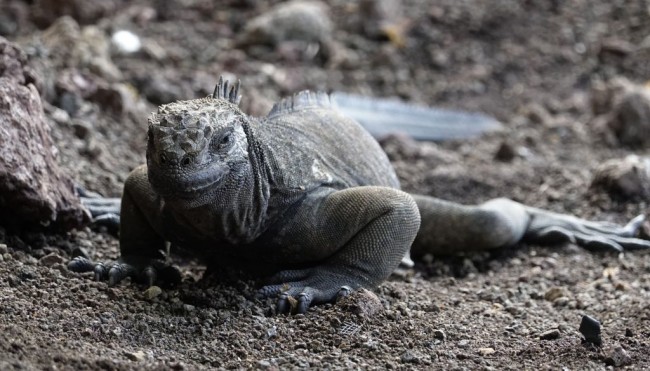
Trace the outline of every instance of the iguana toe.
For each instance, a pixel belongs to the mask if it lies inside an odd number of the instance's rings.
[[[97,281],[103,281],[107,280],[109,286],[114,286],[128,277],[145,284],[149,287],[159,282],[166,284],[176,284],[182,280],[182,276],[178,268],[167,264],[155,259],[149,259],[138,257],[131,259],[120,259],[114,262],[106,264],[101,262],[95,263],[84,257],[76,257],[68,263],[68,269],[74,272],[82,273],[85,272],[94,272],[94,279]]]
[[[343,287],[342,285],[337,294],[337,301],[340,299],[345,297],[349,295],[353,290],[350,286],[344,285]]]
[[[646,218],[642,215],[637,216],[624,226],[620,226],[607,222],[597,222],[580,219],[571,216],[547,214],[539,212],[543,227],[531,231],[529,235],[532,241],[547,244],[552,244],[570,242],[591,251],[610,251],[616,253],[631,250],[645,250],[650,249],[650,241],[632,237],[637,234]]]
[[[322,268],[311,268],[313,269],[281,271],[267,281],[272,283],[261,288],[258,292],[258,298],[264,298],[277,296],[276,312],[280,314],[299,313],[306,313],[311,305],[333,302],[350,294],[358,284],[354,285],[354,278],[349,276]],[[290,279],[297,279],[295,282]]]

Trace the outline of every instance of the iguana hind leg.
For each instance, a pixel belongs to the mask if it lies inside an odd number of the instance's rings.
[[[291,311],[289,297],[296,298],[297,305],[296,312],[305,312],[311,304],[335,301],[339,294],[362,287],[372,288],[390,276],[408,250],[419,228],[420,220],[416,205],[408,194],[392,188],[367,186],[336,191],[330,190],[312,195],[305,200],[283,230],[279,231],[276,243],[286,249],[284,254],[308,257],[311,261],[304,262],[309,268],[279,272],[259,293],[262,297],[279,295],[277,307],[279,312]]]
[[[422,225],[412,248],[412,254],[416,256],[428,253],[443,255],[449,255],[462,252],[486,250],[513,245],[521,241],[548,244],[571,242],[588,249],[605,249],[619,251],[626,249],[650,249],[650,241],[633,238],[643,221],[643,217],[638,217],[625,226],[620,226],[609,223],[589,221],[565,214],[556,213],[527,206],[505,198],[494,199],[477,206],[468,206],[420,195],[413,195],[422,216]]]

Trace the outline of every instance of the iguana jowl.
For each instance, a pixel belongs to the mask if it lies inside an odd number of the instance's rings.
[[[245,115],[238,107],[238,85],[230,89],[221,79],[212,97],[163,105],[149,119],[147,164],[135,169],[127,178],[121,202],[120,244],[121,256],[116,263],[92,265],[82,259],[73,260],[68,267],[77,271],[95,270],[97,279],[108,279],[112,285],[129,276],[144,278],[151,286],[157,279],[173,277],[176,271],[165,265],[162,254],[166,240],[202,258],[210,265],[239,268],[255,275],[273,277],[259,291],[261,296],[278,296],[278,312],[290,312],[289,297],[297,299],[297,312],[305,312],[310,305],[331,301],[359,287],[374,287],[386,279],[401,262],[410,263],[409,254],[451,254],[464,251],[491,249],[512,245],[522,240],[544,243],[572,242],[587,248],[649,249],[650,241],[633,238],[644,218],[639,216],[623,227],[540,210],[506,199],[495,199],[478,206],[466,206],[421,195],[411,195],[401,191],[395,172],[378,143],[358,124],[332,108],[326,93],[301,92],[276,104],[267,118],[256,118]]]

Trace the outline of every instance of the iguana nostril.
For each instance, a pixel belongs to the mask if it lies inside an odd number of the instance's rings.
[[[190,165],[192,161],[191,162],[191,157],[189,156],[185,156],[182,160],[182,165],[184,166],[188,166]]]
[[[165,154],[161,154],[160,157],[160,162],[161,164],[165,164],[167,162],[167,158]]]

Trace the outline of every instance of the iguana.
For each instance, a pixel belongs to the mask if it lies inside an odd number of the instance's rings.
[[[126,180],[121,201],[120,242],[121,257],[112,264],[95,264],[83,258],[76,258],[68,264],[72,271],[94,271],[96,279],[107,279],[112,286],[127,277],[141,278],[150,286],[158,280],[179,280],[179,272],[163,262],[166,241],[196,255],[212,266],[239,269],[258,277],[271,277],[259,291],[261,297],[278,296],[277,312],[306,312],[311,305],[333,301],[360,287],[373,288],[388,278],[400,263],[413,265],[409,255],[442,254],[501,248],[523,241],[539,243],[571,242],[587,248],[603,248],[619,251],[626,249],[650,249],[650,241],[633,238],[643,221],[642,215],[622,227],[608,223],[587,221],[576,217],[537,209],[505,198],[494,199],[477,206],[466,206],[426,196],[403,193],[395,172],[378,143],[359,124],[333,108],[326,93],[300,92],[277,103],[266,118],[249,117],[239,109],[239,83],[230,88],[221,78],[212,96],[162,105],[149,118],[146,164],[134,169]],[[106,213],[105,200],[85,202],[97,213]]]

